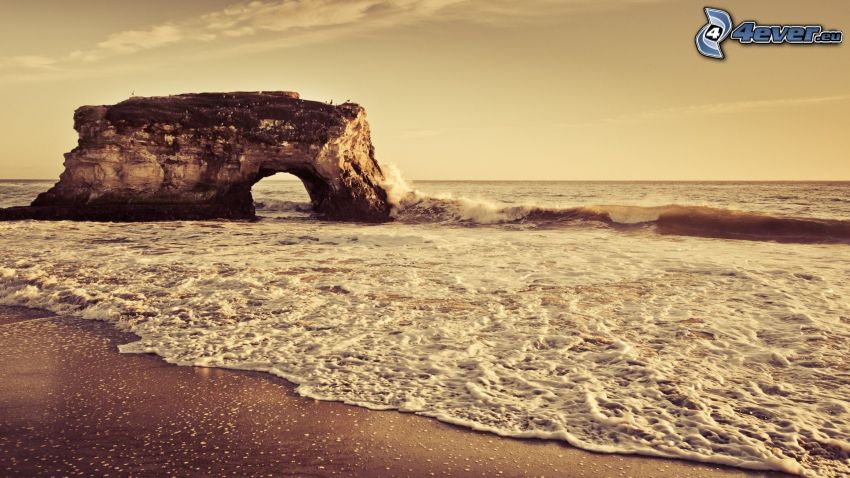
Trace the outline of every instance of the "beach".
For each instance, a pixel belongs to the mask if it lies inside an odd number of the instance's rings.
[[[0,474],[7,476],[553,476],[570,477],[781,477],[786,475],[636,456],[596,454],[551,441],[510,439],[463,429],[411,414],[368,410],[333,402],[318,401],[298,396],[292,384],[268,374],[196,367],[174,367],[151,355],[120,355],[116,346],[135,338],[104,323],[56,316],[44,311],[7,306],[0,309],[0,410]]]

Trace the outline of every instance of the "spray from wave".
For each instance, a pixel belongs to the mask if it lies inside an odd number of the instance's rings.
[[[648,229],[658,234],[798,243],[850,243],[850,221],[813,218],[785,217],[710,207],[672,204],[659,206],[605,205],[560,208],[546,207],[532,204],[504,205],[485,200],[445,194],[427,194],[413,188],[403,177],[396,167],[390,165],[385,171],[387,179],[384,184],[393,207],[392,218],[403,223],[435,223],[471,226],[482,225],[514,224],[540,228],[553,228],[580,225],[602,225],[623,230]]]

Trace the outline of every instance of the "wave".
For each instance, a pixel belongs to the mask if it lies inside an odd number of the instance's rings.
[[[553,228],[580,225],[601,225],[621,230],[647,229],[659,234],[713,238],[771,241],[791,243],[850,243],[850,221],[830,219],[772,216],[767,214],[710,207],[672,204],[660,206],[604,205],[559,208],[536,205],[503,205],[484,200],[446,195],[430,195],[417,191],[395,177],[390,174],[389,197],[393,204],[393,219],[405,223],[428,223],[451,224],[468,226],[510,224],[541,228]]]
[[[551,208],[532,206],[514,206],[502,207],[485,202],[466,199],[441,199],[429,198],[401,207],[396,213],[395,218],[402,222],[423,222],[456,223],[462,225],[521,224],[537,227],[564,227],[581,223],[602,224],[616,229],[627,230],[650,227],[657,234],[715,238],[771,241],[794,243],[850,243],[850,221],[823,219],[773,216],[756,213],[699,206],[671,205],[653,207],[614,205],[608,205],[568,208]]]
[[[312,212],[312,203],[265,198],[254,202],[255,209],[267,212],[297,212],[308,213]]]
[[[665,234],[736,239],[767,240],[782,242],[813,243],[850,243],[850,221],[827,219],[773,216],[756,213],[703,207],[670,205],[659,208],[644,208],[658,210],[658,217],[654,221],[657,232]]]

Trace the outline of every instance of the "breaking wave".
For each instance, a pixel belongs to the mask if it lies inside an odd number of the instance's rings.
[[[659,234],[732,239],[769,240],[780,242],[811,243],[850,243],[850,221],[809,218],[779,217],[753,213],[700,206],[670,205],[651,207],[610,205],[568,208],[550,208],[531,206],[500,206],[481,201],[476,201],[464,198],[454,199],[426,198],[403,206],[396,214],[396,219],[406,223],[425,222],[453,223],[470,225],[503,224],[522,224],[538,227],[557,227],[589,222],[623,229],[650,226]]]
[[[423,193],[412,188],[394,172],[387,187],[393,206],[393,219],[403,223],[436,223],[472,226],[481,225],[513,224],[541,228],[553,228],[580,225],[602,225],[622,230],[649,229],[658,234],[716,238],[754,240],[799,243],[850,243],[850,221],[830,219],[773,216],[767,214],[710,207],[672,204],[660,206],[602,205],[561,208],[540,206],[531,204],[515,205],[500,204],[480,199]]]

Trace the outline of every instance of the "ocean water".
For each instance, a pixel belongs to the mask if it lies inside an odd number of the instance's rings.
[[[395,221],[385,224],[332,223],[313,217],[301,183],[263,181],[253,188],[261,221],[218,221],[123,224],[25,221],[0,223],[0,303],[46,308],[59,313],[106,321],[136,333],[141,340],[121,346],[123,353],[155,353],[174,364],[261,370],[292,380],[301,395],[379,409],[398,409],[505,436],[553,439],[598,452],[645,454],[823,477],[850,475],[850,222],[850,183],[704,183],[420,182],[409,185],[394,179]],[[0,182],[0,206],[26,204],[51,182]]]

